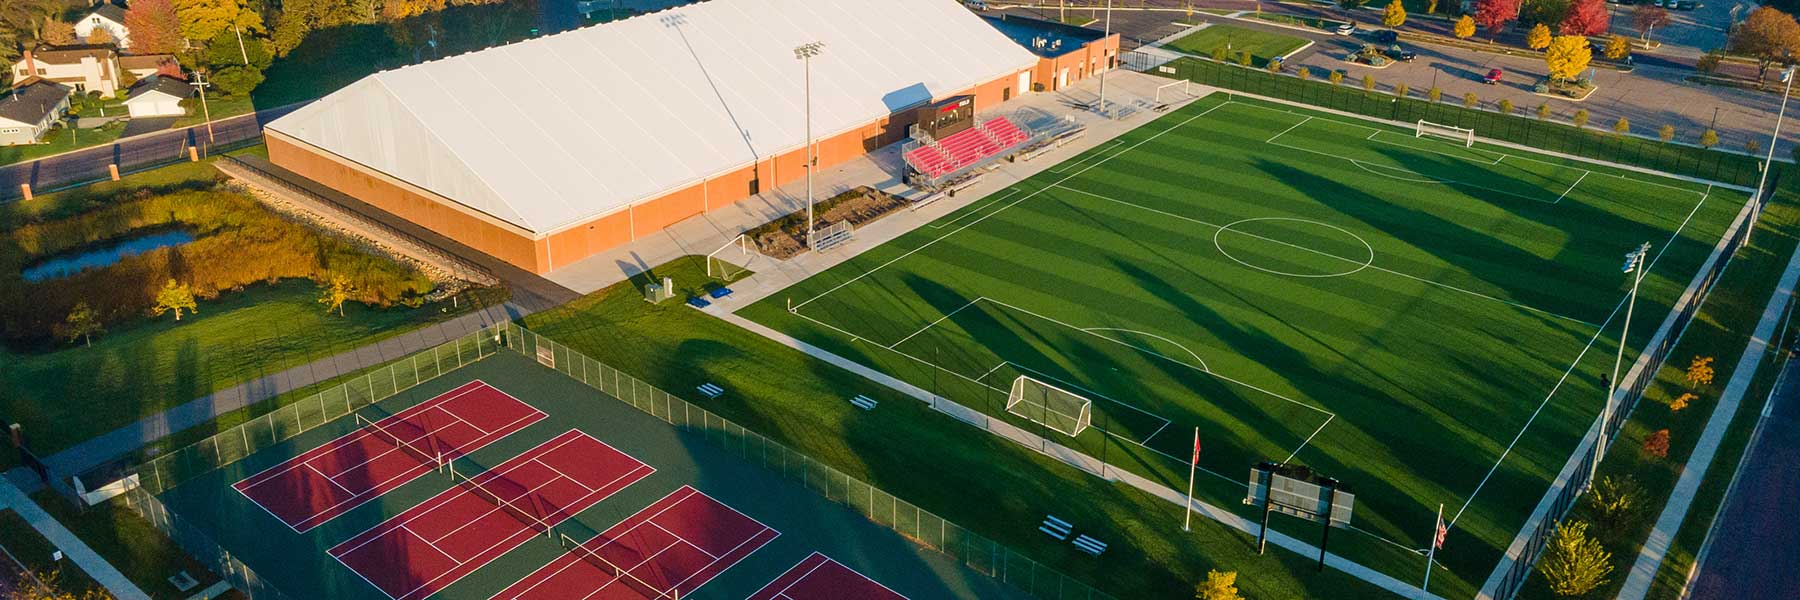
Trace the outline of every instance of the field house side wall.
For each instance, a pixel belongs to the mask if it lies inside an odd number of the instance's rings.
[[[1042,84],[1046,91],[1055,91],[1065,87],[1072,86],[1096,74],[1104,69],[1117,66],[1121,38],[1119,34],[1114,34],[1088,43],[1079,48],[1055,57],[1041,58],[1033,71],[1032,80],[1033,84]],[[1068,68],[1068,79],[1065,85],[1059,85],[1058,74],[1064,68]]]
[[[271,162],[314,181],[451,238],[500,260],[534,271],[537,263],[532,238],[527,232],[470,212],[441,197],[272,130],[265,130],[265,140]]]

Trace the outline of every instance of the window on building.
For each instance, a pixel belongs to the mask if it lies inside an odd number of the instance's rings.
[[[1011,87],[1004,87],[1002,91],[1002,102],[1007,101],[1011,99]]]

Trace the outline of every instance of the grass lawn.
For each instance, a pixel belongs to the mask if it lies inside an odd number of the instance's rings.
[[[1175,50],[1201,56],[1210,56],[1215,49],[1226,48],[1228,60],[1235,60],[1242,51],[1249,51],[1252,56],[1252,64],[1260,68],[1273,58],[1284,56],[1297,50],[1306,44],[1307,40],[1294,36],[1227,25],[1216,24],[1178,39],[1168,45]]]
[[[79,129],[72,136],[68,128],[59,128],[46,133],[40,144],[13,146],[0,146],[0,165],[36,159],[77,149],[105,144],[116,140],[123,131],[124,127],[122,123],[113,123],[96,129]]]
[[[207,104],[212,120],[217,121],[234,116],[251,113],[259,108],[250,96],[225,96],[209,95]],[[177,118],[171,128],[181,128],[204,123],[206,113],[197,104],[187,115]],[[262,108],[272,108],[277,105],[267,105]]]
[[[184,571],[200,582],[201,589],[220,580],[217,576],[137,515],[116,503],[104,503],[78,511],[69,500],[45,489],[31,496],[40,506],[86,543],[99,555],[155,600],[184,600],[196,589],[185,593],[177,591],[166,579]]]
[[[525,326],[667,390],[688,391],[699,381],[712,381],[728,389],[728,398],[715,401],[689,399],[719,414],[1079,578],[1121,598],[1187,598],[1207,570],[1240,571],[1239,585],[1250,598],[1376,598],[1384,594],[1335,570],[1315,573],[1310,558],[1279,551],[1258,558],[1251,539],[1201,518],[1191,534],[1179,534],[1180,507],[1120,486],[1112,486],[969,426],[819,360],[671,301],[660,306],[645,304],[636,283],[621,283],[557,310],[526,317]],[[1099,560],[1047,539],[1033,528],[1045,513],[1080,523],[1085,532],[1113,545]],[[699,258],[686,258],[657,268],[644,280],[669,276],[691,293],[710,281]],[[862,393],[880,400],[880,420],[872,420],[844,400]]]
[[[0,511],[0,547],[16,559],[36,576],[56,575],[55,581],[51,585],[61,591],[72,593],[78,597],[89,590],[105,591],[73,562],[64,560],[60,564],[52,560],[53,552],[58,549],[34,529],[17,513],[9,509]],[[0,561],[0,568],[11,568],[10,561]]]
[[[1313,17],[1307,17],[1276,13],[1251,13],[1247,16],[1266,21],[1294,25],[1329,31],[1343,24],[1343,21],[1332,20]]]
[[[419,308],[378,309],[351,303],[346,318],[327,314],[316,301],[317,287],[310,281],[294,280],[259,284],[200,303],[198,312],[177,322],[170,318],[130,320],[110,328],[89,347],[69,346],[51,350],[0,349],[7,368],[0,371],[0,416],[23,423],[36,449],[42,456],[220,389],[366,345],[428,323],[455,316],[459,311],[435,303]],[[138,187],[165,189],[211,184],[216,174],[209,162],[180,164],[130,176],[120,182],[109,182],[7,205],[0,212],[0,224],[14,224],[27,219],[56,219],[103,205],[115,194]]]
[[[1303,464],[1345,481],[1357,493],[1356,535],[1332,536],[1333,547],[1405,581],[1422,566],[1418,557],[1388,550],[1422,547],[1439,503],[1453,521],[1446,575],[1432,578],[1434,592],[1463,596],[1484,578],[1598,411],[1624,313],[1620,255],[1648,239],[1656,253],[1635,313],[1659,319],[1689,282],[1745,200],[1745,194],[1493,148],[1416,138],[1411,131],[1273,105],[1214,97],[1199,102],[767,298],[738,314],[1022,426],[1051,434],[1082,451],[1181,490],[1192,430],[1204,440],[1202,492],[1214,505],[1242,509],[1244,467],[1265,460]],[[1045,428],[1059,419],[1042,406],[1009,407],[1008,390],[1024,375],[1091,399],[1093,427],[1073,439]],[[1639,326],[1633,345],[1646,341],[1654,327]]]

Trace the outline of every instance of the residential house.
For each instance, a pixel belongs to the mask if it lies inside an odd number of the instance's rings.
[[[158,75],[140,81],[129,90],[127,99],[123,103],[128,109],[130,117],[147,117],[183,116],[186,112],[180,103],[191,95],[195,89],[187,82],[170,76]]]
[[[87,41],[96,29],[101,29],[107,32],[119,48],[129,48],[129,30],[125,24],[125,9],[113,3],[103,1],[92,10],[75,22],[73,26],[76,36]]]
[[[156,74],[160,65],[175,60],[171,55],[152,55],[120,56],[111,45],[84,45],[56,46],[42,45],[23,53],[21,59],[11,67],[15,82],[35,77],[71,86],[78,93],[98,92],[104,96],[110,96],[127,87],[129,82]]]
[[[20,81],[18,86],[0,96],[0,146],[36,143],[69,109],[71,87],[62,84],[37,78]]]

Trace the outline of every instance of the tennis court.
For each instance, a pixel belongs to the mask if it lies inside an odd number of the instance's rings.
[[[815,552],[747,600],[906,600],[906,597],[831,558]]]
[[[305,532],[355,507],[440,467],[443,462],[477,450],[544,418],[545,414],[477,380],[359,429],[234,484],[233,488],[298,532]]]
[[[859,509],[833,501],[771,469],[781,464],[748,462],[703,434],[674,426],[522,355],[502,351],[219,468],[183,481],[157,498],[288,597],[354,600],[627,598],[744,599],[785,577],[785,597],[1026,598],[1020,591],[875,522]],[[304,493],[377,456],[384,466],[370,468],[358,502],[337,502],[353,494],[278,500],[282,487]],[[861,590],[876,580],[894,588],[894,595],[818,595],[811,590]],[[843,563],[821,568],[814,555],[835,557]],[[787,573],[806,560],[808,573]]]

